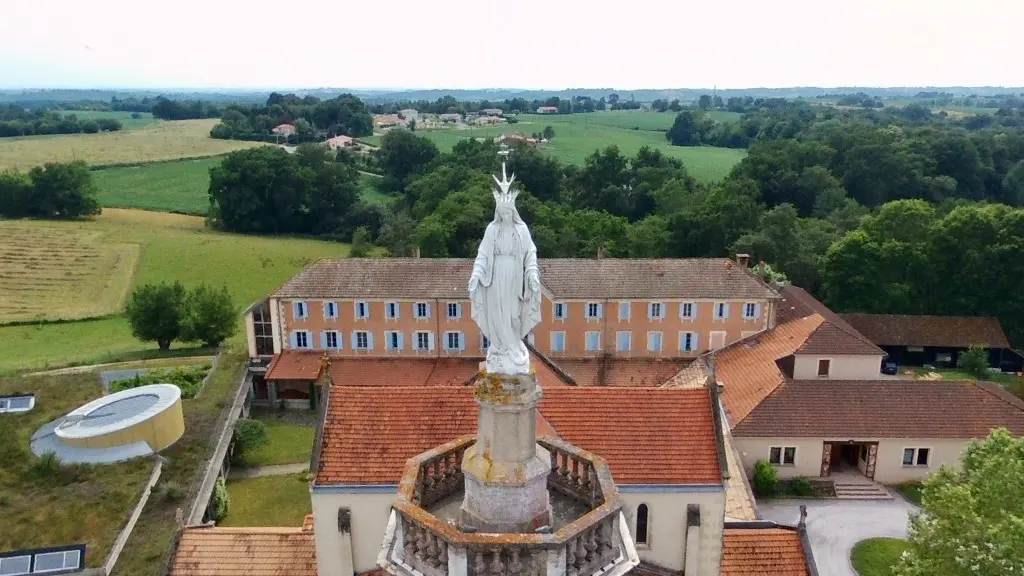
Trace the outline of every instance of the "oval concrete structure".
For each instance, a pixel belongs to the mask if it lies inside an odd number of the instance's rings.
[[[177,441],[184,433],[184,424],[180,388],[171,384],[154,384],[121,391],[92,401],[67,414],[53,432],[62,443],[75,448],[110,448],[144,442],[154,452],[160,451]]]

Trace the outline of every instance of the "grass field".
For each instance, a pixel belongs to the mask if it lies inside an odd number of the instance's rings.
[[[272,476],[230,481],[227,485],[230,505],[228,516],[218,524],[224,526],[293,527],[302,526],[305,515],[311,513],[311,502],[309,482],[299,475]]]
[[[892,568],[896,563],[903,552],[910,547],[906,540],[895,538],[872,538],[858,542],[853,548],[851,555],[851,564],[860,576],[889,576],[893,574]]]
[[[0,419],[0,463],[0,551],[81,543],[87,544],[86,565],[92,567],[101,565],[139,498],[154,463],[152,459],[142,458],[116,464],[88,466],[65,466],[55,470],[44,471],[35,465],[41,460],[30,452],[29,439],[40,426],[101,395],[100,382],[95,372],[70,375],[0,379],[0,395],[28,391],[36,393],[36,407],[29,413],[3,415]]]
[[[96,233],[98,243],[134,244],[139,246],[140,254],[131,286],[154,282],[179,280],[187,287],[204,281],[215,286],[226,285],[239,310],[271,290],[313,260],[323,257],[341,257],[347,254],[347,246],[339,243],[307,239],[239,235],[216,232],[204,227],[201,217],[132,210],[107,209],[93,221],[66,222],[22,221],[0,221],[0,236],[9,228],[28,225],[44,235]],[[155,349],[155,344],[137,341],[130,335],[126,321],[120,316],[93,321],[0,327],[0,373],[60,366],[108,355]],[[59,261],[49,265],[58,272],[64,268]],[[244,339],[244,332],[239,332],[234,339]],[[8,234],[17,242],[17,234]],[[22,297],[20,293],[14,293],[10,297]],[[66,288],[70,292],[78,288]]]
[[[157,122],[137,129],[106,133],[39,136],[0,139],[0,169],[25,169],[48,162],[83,160],[92,165],[145,162],[183,158],[204,157],[260,145],[261,143],[230,140],[217,140],[209,137],[209,130],[218,122],[216,119]]]
[[[247,466],[262,466],[301,463],[309,461],[312,453],[315,431],[314,426],[307,426],[271,419],[263,419],[268,428],[268,442],[245,454],[243,463]]]
[[[644,145],[660,150],[667,155],[681,159],[694,177],[706,181],[714,181],[723,179],[732,167],[747,154],[745,150],[710,147],[685,147],[671,146],[665,138],[665,132],[675,119],[672,113],[615,111],[589,114],[559,115],[520,115],[518,123],[512,125],[479,127],[433,131],[420,131],[416,133],[434,141],[442,151],[449,151],[460,140],[466,138],[493,138],[505,132],[519,131],[529,134],[542,131],[549,124],[555,131],[555,136],[549,143],[541,145],[541,149],[566,163],[581,164],[588,155],[611,144],[616,144],[624,155],[633,156]],[[372,145],[379,145],[379,136],[359,139]]]
[[[139,244],[119,242],[94,229],[72,228],[51,228],[32,221],[0,221],[0,322],[38,319],[70,319],[111,314],[121,309],[140,253]]]
[[[132,112],[114,111],[76,110],[66,110],[60,112],[63,114],[74,114],[79,120],[92,119],[112,119],[119,120],[122,124],[123,130],[132,130],[152,124],[158,121],[151,113],[145,112],[139,112],[140,118],[132,118]]]
[[[897,488],[902,495],[908,500],[914,504],[921,505],[923,487],[920,482],[906,482],[897,486]]]

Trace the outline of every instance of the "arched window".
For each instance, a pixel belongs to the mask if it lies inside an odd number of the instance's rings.
[[[635,536],[637,544],[649,544],[649,512],[647,504],[641,504],[637,507],[636,520],[636,532]]]

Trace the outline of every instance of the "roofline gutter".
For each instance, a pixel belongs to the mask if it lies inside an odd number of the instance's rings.
[[[618,484],[617,487],[620,493],[670,493],[703,492],[712,493],[725,491],[724,483],[714,483],[712,484]],[[399,489],[399,484],[323,484],[313,483],[312,488],[312,494],[389,494],[394,493]]]
[[[730,477],[730,473],[728,469],[728,464],[725,452],[723,424],[720,405],[719,386],[713,375],[709,375],[707,385],[709,391],[709,395],[711,408],[715,430],[716,450],[722,479],[727,481]]]

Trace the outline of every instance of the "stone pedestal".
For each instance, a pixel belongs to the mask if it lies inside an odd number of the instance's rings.
[[[534,374],[510,376],[484,373],[477,381],[475,395],[479,409],[477,442],[465,451],[462,467],[465,477],[465,495],[461,509],[460,528],[482,532],[532,532],[551,523],[551,507],[546,480],[551,468],[549,452],[536,444],[536,407],[542,395]]]

